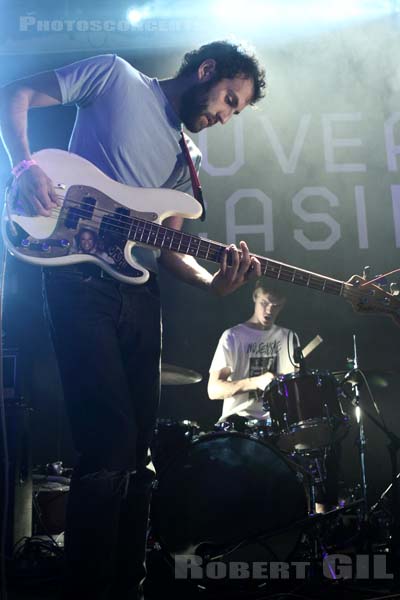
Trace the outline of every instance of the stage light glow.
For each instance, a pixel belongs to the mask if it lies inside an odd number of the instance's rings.
[[[282,1],[272,0],[268,2],[257,0],[248,0],[244,6],[242,0],[219,0],[210,6],[213,15],[230,23],[253,23],[255,27],[261,24],[270,25],[280,23],[287,26],[335,22],[344,22],[352,19],[378,17],[393,10],[393,5],[389,5],[385,2],[380,2],[368,0],[336,0],[334,4],[322,3],[318,0],[290,0]]]
[[[136,25],[141,21],[149,16],[150,12],[148,7],[144,6],[145,7],[136,8],[132,7],[128,9],[127,14],[127,19],[132,25]]]

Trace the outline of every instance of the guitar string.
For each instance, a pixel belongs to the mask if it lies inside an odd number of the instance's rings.
[[[400,268],[398,268],[391,271],[381,274],[373,279],[362,284],[360,287],[363,287],[368,284],[372,284],[384,278],[390,277],[391,276],[399,272],[400,272]]]
[[[227,246],[219,242],[202,238],[196,235],[166,227],[166,226],[134,216],[134,217],[120,213],[116,215],[115,211],[87,205],[78,201],[68,200],[71,204],[84,212],[101,213],[108,215],[118,223],[109,224],[109,231],[113,231],[118,230],[122,233],[129,233],[129,229],[133,225],[135,220],[145,225],[149,223],[150,227],[155,224],[158,228],[162,228],[172,234],[177,233],[183,236],[188,236],[206,244],[211,244],[218,247],[218,250],[211,250],[218,256]],[[323,279],[328,283],[341,286],[346,283],[342,281],[315,273],[293,266],[278,262],[255,254],[251,254],[263,262],[266,261],[276,265],[279,269],[286,271],[289,275],[293,271],[303,271],[308,275]],[[62,208],[58,207],[52,210],[61,215]],[[94,219],[96,223],[102,224],[100,215]],[[126,223],[119,224],[118,221],[125,219]],[[62,195],[58,195],[59,198],[63,199]],[[106,225],[103,229],[107,230]],[[48,218],[54,218],[52,215]]]
[[[333,293],[354,299],[362,295],[354,284],[338,280],[308,271],[257,255],[251,254],[266,264],[265,268],[261,265],[263,275],[273,279],[289,282],[320,291]],[[223,244],[215,241],[202,238],[194,234],[187,233],[148,221],[139,217],[133,217],[119,213],[117,220],[115,211],[92,206],[73,200],[69,200],[69,204],[78,209],[91,215],[91,220],[101,225],[102,219],[99,213],[119,221],[125,219],[126,224],[109,224],[109,226],[104,225],[103,230],[113,233],[117,230],[120,233],[128,234],[131,226],[136,221],[145,224],[154,225],[172,234],[179,234],[199,241],[199,245],[202,243],[209,245],[206,258],[198,255],[198,257],[203,259],[218,262],[221,256],[221,252],[227,247]],[[294,271],[305,271],[309,277],[309,282],[307,283],[303,280],[295,279],[296,275]],[[60,215],[62,211],[63,207],[52,208],[52,214],[47,218],[59,220],[54,215],[54,213]],[[312,281],[313,276],[319,280],[324,280],[324,286],[321,288],[316,281]],[[333,285],[341,290],[326,289],[326,286]],[[394,298],[393,294],[380,290],[388,296]],[[63,200],[66,198],[58,194],[58,197]],[[178,251],[171,247],[171,251]],[[218,246],[218,248],[212,248],[212,246]],[[285,279],[286,275],[289,279]],[[99,214],[97,217],[95,213]]]
[[[103,213],[111,216],[116,222],[103,227],[103,230],[113,232],[118,231],[125,234],[129,233],[129,229],[133,224],[135,227],[135,221],[151,227],[153,225],[172,234],[176,234],[197,240],[201,243],[211,246],[207,251],[208,257],[212,253],[214,257],[220,257],[221,253],[227,246],[219,242],[202,238],[196,235],[166,227],[166,226],[143,219],[139,217],[132,217],[118,213],[118,218],[116,218],[115,212],[95,207],[88,207],[78,202],[69,200],[71,205],[80,209],[84,212],[91,213],[91,221],[101,224],[101,217],[97,218],[95,213]],[[279,269],[281,273],[288,273],[291,277],[294,271],[302,271],[307,273],[311,277],[322,279],[327,283],[342,286],[344,282],[320,275],[316,273],[312,273],[299,268],[281,263],[268,258],[252,254],[263,262],[270,263],[269,269],[272,270],[275,268]],[[126,220],[126,224],[118,224],[119,216]],[[61,214],[62,208],[54,208],[53,213]],[[55,219],[54,214],[45,218]],[[212,246],[218,246],[218,248],[212,248]],[[152,233],[150,231],[144,233]]]
[[[110,215],[117,223],[110,223],[108,229],[105,225],[103,230],[114,231],[118,231],[125,234],[128,233],[135,220],[140,223],[151,226],[153,225],[173,234],[179,234],[197,240],[201,243],[216,246],[218,246],[218,249],[209,248],[208,253],[209,255],[211,250],[217,257],[227,246],[219,242],[205,239],[193,234],[178,230],[173,229],[161,224],[155,223],[139,217],[132,217],[127,215],[119,214],[117,219],[115,212],[105,209],[85,205],[79,202],[69,200],[73,207],[77,207],[84,212],[92,213],[94,218],[89,219],[101,224],[101,216],[97,220],[95,213],[104,213],[104,215]],[[274,267],[271,265],[276,265],[280,270],[290,274],[294,271],[302,271],[311,277],[322,279],[327,283],[342,286],[345,282],[340,281],[333,278],[310,272],[304,269],[278,262],[255,254],[251,254],[263,262],[269,262],[271,271]],[[61,214],[62,208],[53,208],[54,213]],[[117,222],[124,219],[126,220],[126,227],[124,223],[120,224]],[[49,218],[55,218],[52,214]]]
[[[353,284],[326,277],[316,273],[306,272],[309,277],[309,282],[307,283],[303,280],[296,280],[294,271],[304,271],[304,269],[285,265],[273,260],[253,254],[263,263],[266,262],[265,269],[262,265],[262,274],[273,279],[287,281],[319,291],[334,292],[338,295],[357,298],[360,294]],[[157,226],[172,234],[176,233],[199,240],[199,244],[204,243],[210,245],[204,257],[198,255],[200,258],[212,260],[218,262],[220,258],[221,252],[225,247],[222,243],[206,240],[198,236],[165,227],[166,226],[156,224]],[[119,214],[118,220],[126,219],[126,224],[121,225],[113,224],[108,227],[104,226],[103,230],[113,232],[120,230],[121,233],[128,233],[129,228],[135,220],[151,226],[153,223],[137,217],[131,217],[127,215]],[[115,212],[105,209],[89,206],[73,200],[69,200],[70,204],[84,211],[92,213],[92,219],[101,224],[101,217],[97,218],[95,213],[104,213],[104,215],[110,215],[115,221]],[[313,276],[319,280],[324,279],[324,285],[322,289],[318,283],[312,281]],[[326,285],[331,285],[333,284],[341,290],[326,289]],[[53,213],[61,214],[62,207],[53,208]],[[218,249],[212,248],[211,245],[218,246]],[[55,218],[52,214],[49,218]],[[271,267],[272,263],[277,266]],[[64,199],[61,195],[57,196]],[[288,279],[284,279],[287,275]]]

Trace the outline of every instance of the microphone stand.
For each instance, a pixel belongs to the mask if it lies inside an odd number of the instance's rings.
[[[294,334],[293,347],[293,358],[295,363],[299,365],[299,373],[303,375],[307,373],[306,363],[302,348],[299,344],[296,334]]]

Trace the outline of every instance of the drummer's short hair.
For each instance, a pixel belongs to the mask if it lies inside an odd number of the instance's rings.
[[[260,278],[256,280],[254,287],[253,295],[256,295],[256,292],[260,291],[266,294],[271,294],[277,299],[284,301],[286,300],[285,296],[283,295],[281,291],[273,281],[273,283],[269,281],[264,278]]]

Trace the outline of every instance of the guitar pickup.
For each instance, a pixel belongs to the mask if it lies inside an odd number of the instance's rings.
[[[67,215],[65,219],[65,227],[69,229],[77,229],[80,220],[91,221],[93,217],[94,209],[96,205],[96,200],[94,197],[87,195],[77,199],[68,195],[67,198],[68,201],[67,206],[68,206]]]
[[[38,240],[30,238],[24,238],[20,244],[21,248],[28,249],[37,252],[50,252],[52,248],[59,248],[68,249],[71,245],[69,241],[65,239],[54,239]]]

